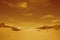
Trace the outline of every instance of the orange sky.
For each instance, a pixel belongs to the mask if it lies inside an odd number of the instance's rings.
[[[27,26],[30,26],[34,24],[35,25],[36,24],[49,25],[56,24],[60,24],[60,0],[0,0],[0,21],[3,22],[7,23],[8,24],[19,26],[25,26],[23,25]]]
[[[42,30],[38,32],[38,31],[33,28],[28,29],[20,31],[13,31],[8,28],[0,28],[0,40],[60,40],[60,29],[59,31],[57,30],[58,31],[54,30],[48,30],[50,31],[43,30],[45,31]]]
[[[4,22],[8,25],[14,26],[18,26],[23,28],[26,27],[27,29],[20,31],[16,32],[11,30],[12,29],[6,28],[0,28],[0,40],[60,40],[60,30],[56,30],[58,31],[52,29],[47,31],[45,30],[43,31],[42,29],[39,33],[37,30],[36,31],[34,27],[42,25],[49,25],[60,24],[60,0],[0,0],[0,23],[3,22]],[[28,27],[30,28],[27,28]]]

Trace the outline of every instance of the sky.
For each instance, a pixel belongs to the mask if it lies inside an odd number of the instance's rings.
[[[29,27],[39,25],[51,25],[60,24],[60,0],[0,0],[0,23],[3,22],[4,22],[9,25],[16,26],[22,26]]]
[[[8,28],[2,28],[4,27],[0,28],[0,40],[60,40],[60,29],[59,31],[57,30],[52,30],[52,29],[48,31],[44,30],[38,31],[33,28],[35,27],[24,30],[20,31],[12,31],[12,30]]]
[[[45,31],[42,30],[38,32],[38,31],[34,29],[34,27],[42,25],[51,25],[60,24],[60,0],[0,0],[0,23],[3,22],[7,24],[7,25],[16,26],[23,27],[21,28],[27,27],[27,29],[21,31],[17,31],[17,32],[10,30],[12,29],[6,28],[1,27],[0,30],[0,40],[60,40],[60,30],[56,31],[57,30],[52,30],[52,29],[48,31],[44,30]]]

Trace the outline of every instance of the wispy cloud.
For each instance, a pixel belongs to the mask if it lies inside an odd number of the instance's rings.
[[[56,20],[52,20],[51,22],[60,22],[60,19],[54,19]]]
[[[27,8],[28,7],[27,2],[23,2],[13,3],[5,1],[2,1],[2,3],[9,6],[9,7],[16,8]]]
[[[2,1],[2,3],[9,6],[10,7],[14,7],[14,5],[13,4],[6,1]]]
[[[55,16],[53,15],[46,15],[41,17],[42,19],[51,18],[55,18]]]
[[[18,3],[17,2],[16,7],[27,8],[28,7],[27,2],[20,2],[22,3]]]

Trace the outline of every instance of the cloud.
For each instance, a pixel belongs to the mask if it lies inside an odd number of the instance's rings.
[[[50,22],[60,22],[60,19],[55,19],[57,20],[53,20]]]
[[[16,8],[27,8],[28,7],[27,2],[23,2],[13,3],[5,1],[2,1],[2,3],[9,6],[9,7]]]
[[[46,22],[46,20],[52,23],[57,23],[55,22],[59,23],[60,21],[60,17],[59,17],[52,15],[44,15],[46,16],[42,16],[41,19],[44,19]]]
[[[55,16],[53,15],[46,15],[41,17],[42,19],[51,18],[55,18]]]
[[[20,2],[22,3],[18,3],[17,2],[16,7],[27,8],[28,7],[27,2]]]
[[[14,7],[14,5],[13,4],[6,1],[2,1],[2,3],[9,6],[10,7]]]

